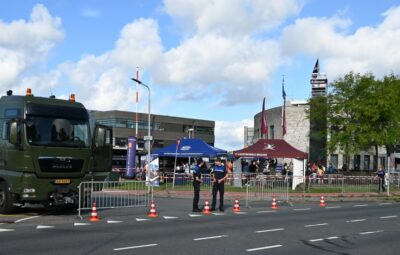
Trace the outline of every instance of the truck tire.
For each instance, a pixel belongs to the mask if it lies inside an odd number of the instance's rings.
[[[16,208],[13,204],[13,197],[10,193],[8,189],[8,185],[4,182],[0,182],[0,214],[8,214],[13,213],[16,209]]]

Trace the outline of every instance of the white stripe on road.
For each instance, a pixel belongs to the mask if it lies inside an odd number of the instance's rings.
[[[306,225],[303,227],[308,227],[323,226],[328,225],[328,223],[320,223],[320,224]]]
[[[391,205],[393,204],[389,202],[387,203],[381,203],[378,205],[382,206],[387,205]]]
[[[55,228],[55,226],[40,225],[39,225],[35,228],[38,229],[48,229]]]
[[[122,223],[124,221],[117,221],[111,220],[107,220],[107,223],[110,224]]]
[[[187,214],[191,217],[200,217],[204,215],[198,214]]]
[[[17,223],[28,220],[40,217],[41,216],[32,216],[30,217],[29,217],[21,219],[14,221],[14,223]]]
[[[233,212],[236,214],[247,214],[247,212]]]
[[[351,220],[345,221],[348,223],[361,222],[367,220],[365,219],[354,219],[356,220]]]
[[[393,215],[391,216],[385,216],[379,218],[381,219],[385,219],[392,218],[396,218],[399,216]]]
[[[267,249],[269,249],[281,247],[283,246],[279,244],[280,245],[275,245],[262,247],[249,249],[245,250],[248,252],[257,251]]]
[[[227,215],[225,213],[211,213],[214,215],[218,216]]]
[[[83,226],[92,225],[89,223],[76,223],[75,221],[74,226]]]
[[[334,236],[331,237],[323,238],[309,240],[309,242],[315,242],[319,241],[328,240],[338,239],[340,237]]]
[[[132,249],[142,248],[156,246],[159,244],[148,244],[146,245],[133,246],[127,247],[118,248],[112,249],[115,251],[125,250]]]
[[[281,231],[285,229],[283,228],[280,228],[276,229],[262,230],[256,231],[256,233],[261,233],[270,232]]]
[[[378,230],[376,231],[362,232],[361,231],[360,235],[365,235],[369,234],[380,233],[384,231],[385,230]]]
[[[341,206],[333,206],[329,207],[324,207],[327,209],[332,209],[341,208]]]
[[[217,236],[215,236],[205,237],[192,239],[195,241],[207,240],[212,239],[216,239],[220,238],[229,237],[226,235],[221,235]]]
[[[136,218],[136,221],[140,222],[141,221],[148,221],[152,220],[150,219]]]
[[[367,204],[362,204],[358,205],[354,205],[354,207],[365,207],[369,205]]]
[[[163,216],[164,219],[176,219],[179,217],[171,216]]]
[[[269,211],[259,211],[255,212],[260,214],[261,213],[273,213],[277,211],[273,211],[271,210]]]
[[[0,232],[6,232],[15,231],[15,229],[6,229],[0,228]]]
[[[301,208],[297,209],[292,209],[295,211],[302,211],[311,210],[311,208]]]

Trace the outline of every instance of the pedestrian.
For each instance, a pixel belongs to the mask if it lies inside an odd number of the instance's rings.
[[[212,195],[213,197],[212,202],[211,211],[215,211],[216,201],[217,192],[219,192],[220,197],[219,204],[219,209],[222,213],[224,210],[224,182],[228,177],[227,171],[225,166],[222,163],[220,158],[217,158],[213,169],[212,172],[213,185],[212,190]]]
[[[385,171],[382,166],[379,166],[379,168],[376,172],[376,174],[379,178],[379,192],[384,192],[385,190]]]
[[[201,176],[201,171],[204,166],[204,161],[200,158],[201,159],[197,159],[197,161],[193,171],[193,183],[194,191],[193,206],[192,211],[195,212],[201,212],[200,208],[199,207],[200,187],[201,181],[202,183]]]

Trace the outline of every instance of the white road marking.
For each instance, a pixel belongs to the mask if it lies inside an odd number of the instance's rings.
[[[328,223],[320,223],[320,224],[306,225],[303,227],[308,227],[323,226],[328,225]]]
[[[262,247],[249,249],[246,249],[247,252],[257,251],[267,249],[269,249],[281,247],[283,246],[279,244],[280,245],[275,245]]]
[[[233,212],[236,214],[247,214],[247,212]]]
[[[365,207],[369,205],[367,204],[362,204],[358,205],[354,205],[354,207]]]
[[[163,216],[164,219],[176,219],[179,217],[171,216]]]
[[[281,231],[285,229],[283,228],[278,228],[276,229],[262,230],[256,231],[256,233],[261,233],[270,232]]]
[[[117,221],[111,220],[107,220],[107,223],[110,224],[122,223],[124,221]]]
[[[385,219],[392,218],[396,218],[399,216],[393,215],[391,216],[385,216],[379,218],[381,219]]]
[[[296,209],[292,209],[295,211],[302,211],[311,210],[311,208],[300,208]]]
[[[35,228],[38,229],[48,229],[55,228],[55,226],[49,226],[43,225],[39,225]]]
[[[360,235],[365,235],[369,234],[380,233],[384,231],[385,230],[378,230],[376,231],[362,232],[361,231]]]
[[[6,229],[0,228],[0,232],[6,232],[15,231],[15,229]]]
[[[200,217],[204,215],[198,214],[187,214],[191,217]]]
[[[341,206],[332,206],[328,207],[324,207],[327,209],[334,209],[341,208]]]
[[[214,215],[218,216],[227,215],[225,213],[211,213]]]
[[[275,211],[269,210],[271,211],[258,211],[255,213],[273,213],[277,211]]]
[[[348,223],[361,222],[367,220],[365,219],[353,219],[355,220],[351,220],[345,221]]]
[[[75,226],[87,226],[92,224],[90,223],[79,223],[75,222],[74,225]]]
[[[21,219],[14,221],[14,223],[17,223],[28,220],[40,217],[41,216],[32,216],[30,217],[29,217]]]
[[[382,206],[387,205],[391,205],[393,204],[389,202],[387,203],[381,203],[378,205]]]
[[[207,240],[212,239],[216,239],[221,238],[228,237],[228,235],[221,235],[217,236],[215,236],[205,237],[192,239],[195,241]]]
[[[136,221],[140,222],[141,221],[148,221],[152,220],[150,219],[136,218]]]
[[[156,246],[159,244],[148,244],[146,245],[142,245],[134,246],[126,247],[116,248],[112,250],[117,251],[132,249],[142,248]]]
[[[337,239],[340,237],[334,236],[331,237],[323,238],[309,240],[309,242],[316,242],[326,240],[330,240]]]

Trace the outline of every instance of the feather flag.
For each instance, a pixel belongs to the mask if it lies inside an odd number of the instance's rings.
[[[285,111],[286,99],[286,95],[284,87],[284,78],[283,76],[282,85],[282,95],[283,99],[282,114],[282,137],[284,137],[286,133],[286,120]]]
[[[265,106],[265,96],[263,100],[262,111],[262,118],[261,122],[262,120],[261,127],[261,138],[264,138],[264,135],[268,136],[267,115],[266,117]]]

